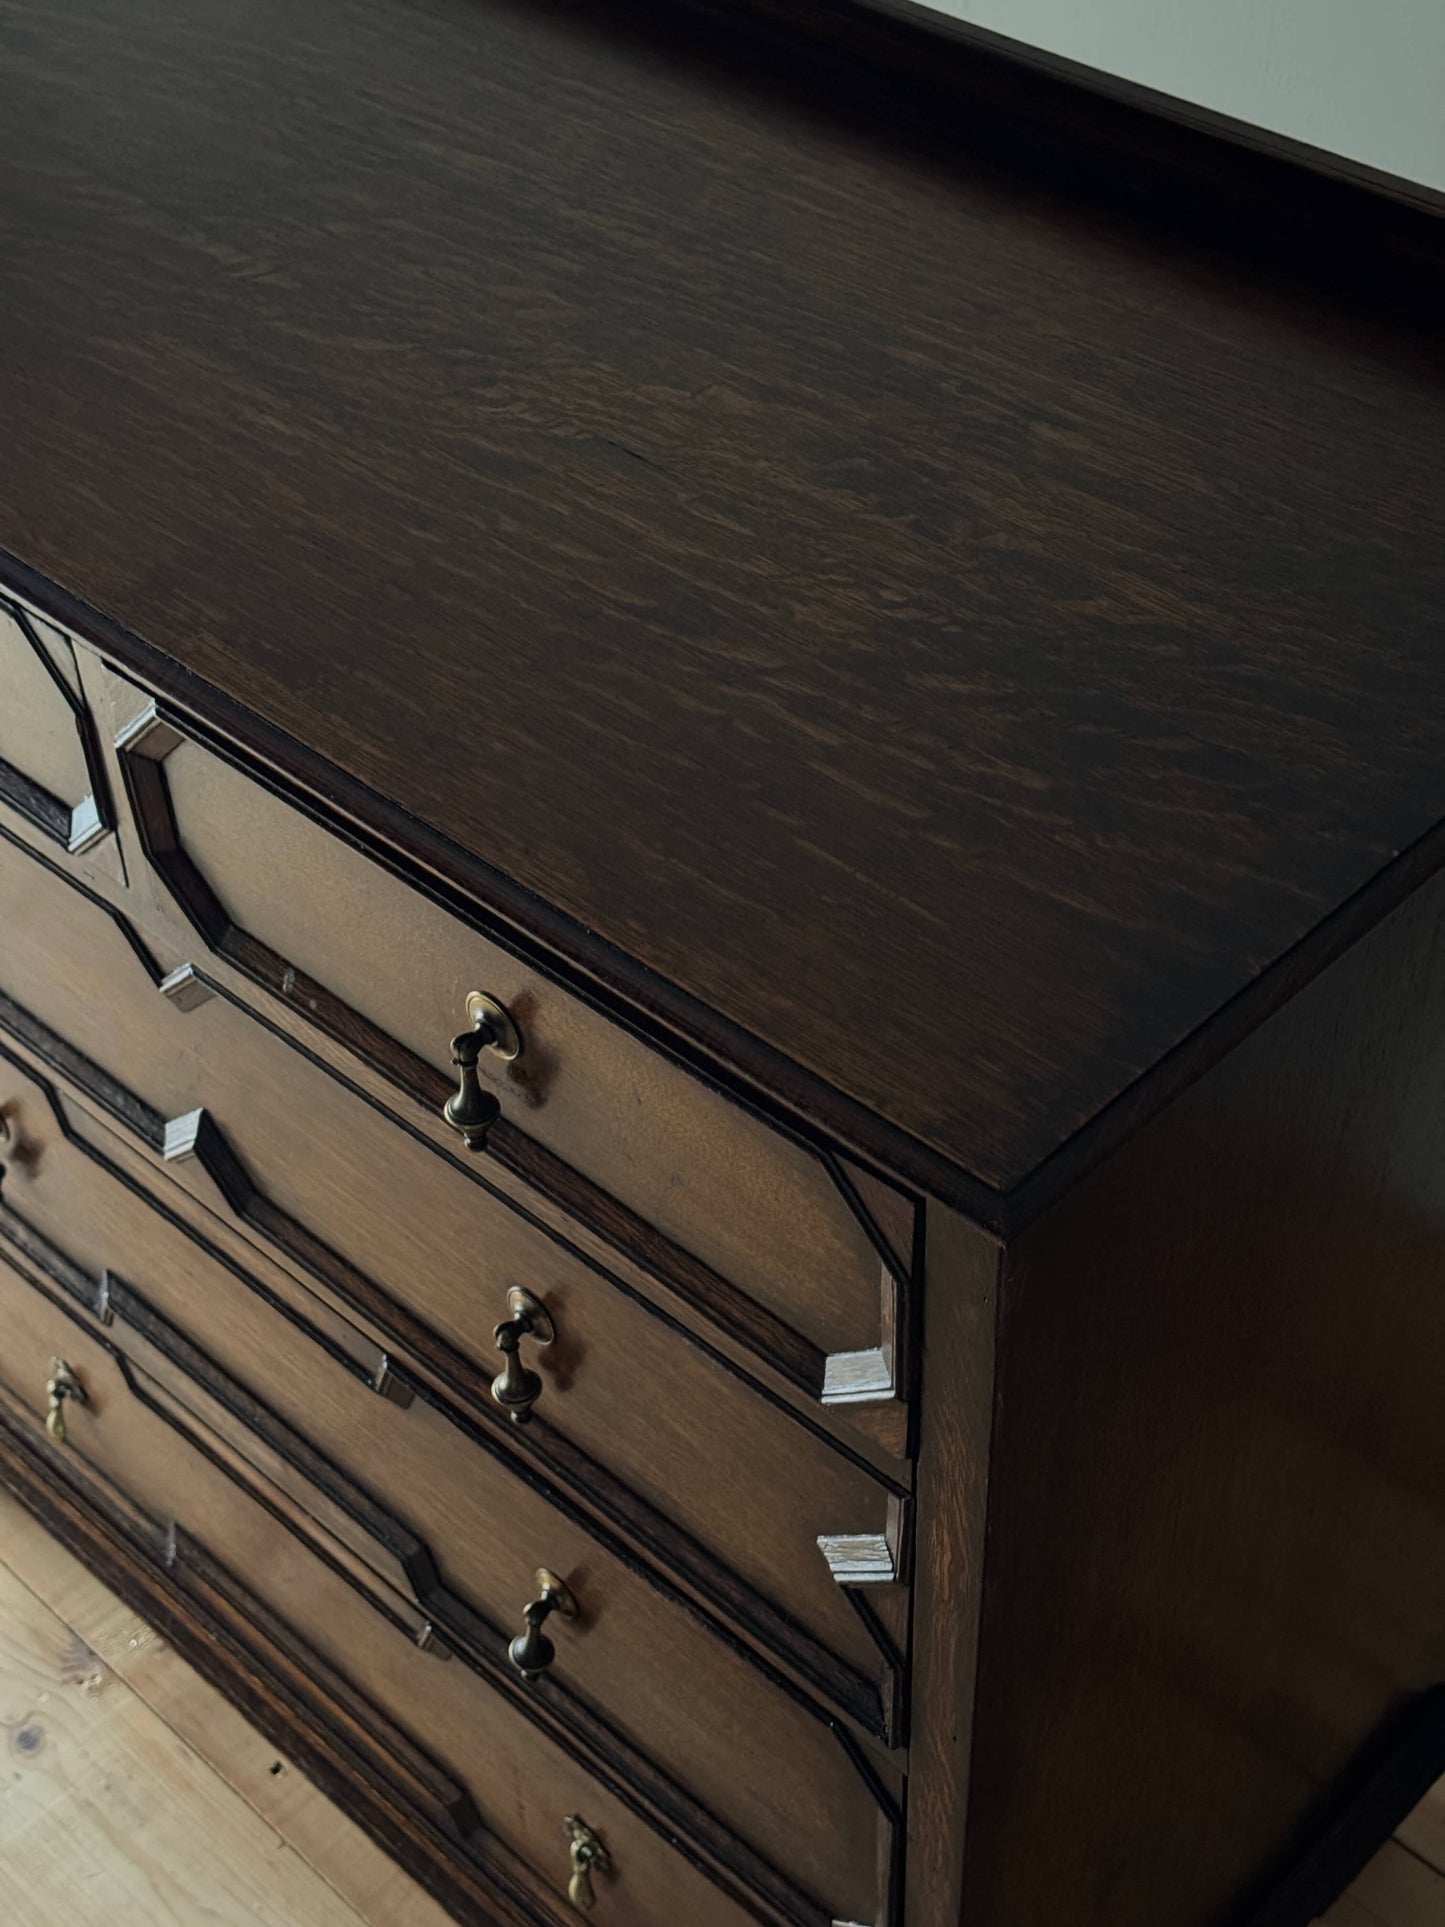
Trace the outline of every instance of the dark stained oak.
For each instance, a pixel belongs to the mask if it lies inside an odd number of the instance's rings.
[[[0,1285],[14,1342],[6,1363],[32,1383],[49,1347],[59,1342],[88,1393],[84,1428],[72,1418],[64,1451],[52,1448],[10,1378],[0,1382],[0,1431],[9,1457],[36,1451],[59,1490],[94,1468],[132,1516],[136,1502],[170,1530],[153,1528],[155,1550],[173,1586],[186,1594],[192,1568],[218,1569],[213,1549],[219,1539],[247,1584],[231,1584],[238,1633],[264,1636],[253,1651],[259,1681],[288,1686],[321,1731],[354,1724],[353,1745],[371,1728],[370,1767],[382,1766],[382,1787],[436,1827],[439,1816],[458,1847],[479,1843],[483,1866],[499,1846],[501,1867],[523,1855],[532,1874],[530,1907],[507,1911],[505,1879],[494,1911],[489,1899],[457,1910],[461,1921],[559,1923],[566,1914],[555,1843],[570,1792],[585,1796],[631,1876],[626,1917],[656,1927],[687,1917],[709,1927],[739,1927],[752,1916],[711,1886],[672,1844],[656,1839],[635,1814],[469,1672],[412,1642],[356,1589],[344,1561],[292,1530],[283,1510],[234,1477],[223,1452],[186,1440],[163,1418],[154,1386],[147,1388],[114,1346],[93,1336],[20,1273],[0,1264]],[[492,1775],[509,1792],[476,1828],[471,1788],[495,1791]]]
[[[1438,862],[1445,688],[1445,431],[1429,268],[1380,270],[1356,235],[1288,270],[1199,219],[1069,197],[1066,157],[1030,169],[934,103],[910,115],[862,64],[820,59],[810,98],[781,40],[729,60],[716,36],[594,6],[475,0],[309,0],[297,7],[77,0],[62,10],[0,0],[0,545],[198,677],[319,757],[342,803],[439,861],[440,841],[504,906],[551,905],[579,964],[752,1074],[764,1050],[775,1090],[807,1116],[881,1119],[891,1166],[999,1223],[988,1193],[1016,1190],[1111,1103],[1119,1136],[1144,1114],[1132,1087],[1158,1064],[1177,1085],[1203,1061],[1199,1028],[1252,986],[1323,960],[1293,947],[1346,906],[1362,928],[1385,904],[1358,894],[1410,848],[1411,878]]]
[[[1308,1927],[1388,1831],[1388,1814],[1358,1863],[1318,1862],[1320,1812],[1353,1792],[1361,1747],[1445,1681],[1445,1433],[1440,1426],[1445,1202],[1445,878],[1436,877],[1006,1250],[1003,1268],[962,1919],[971,1927]],[[1262,1914],[1259,1882],[1276,1897]]]
[[[738,1892],[760,1919],[785,1927],[827,1927],[828,1912],[750,1850],[573,1694],[550,1679],[540,1694],[521,1680],[506,1658],[507,1633],[445,1584],[431,1547],[189,1340],[154,1304],[110,1271],[91,1279],[43,1237],[31,1232],[0,1203],[0,1285],[6,1260],[74,1297],[85,1311],[102,1314],[130,1393],[198,1449],[226,1467],[233,1480],[285,1516],[290,1530],[328,1557],[328,1548],[345,1547],[349,1580],[374,1609],[427,1651],[438,1641],[456,1658],[669,1837],[682,1836],[719,1886]]]

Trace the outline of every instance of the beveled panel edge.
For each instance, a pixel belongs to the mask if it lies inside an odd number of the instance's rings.
[[[371,1389],[404,1405],[419,1396],[480,1450],[497,1459],[618,1560],[670,1600],[822,1723],[840,1731],[840,1715],[889,1747],[896,1744],[905,1692],[901,1668],[882,1665],[876,1678],[857,1670],[805,1627],[541,1418],[533,1420],[526,1442],[489,1398],[490,1377],[365,1275],[259,1193],[209,1114],[201,1110],[171,1122],[180,1163],[195,1161],[226,1215],[248,1226],[269,1249],[282,1254],[397,1344],[386,1352],[387,1377]],[[101,1111],[156,1157],[164,1152],[169,1123],[0,991],[0,1058],[12,1062],[40,1088],[64,1139],[153,1206],[157,1201],[77,1133],[47,1072],[79,1087]],[[168,1212],[171,1223],[190,1239],[196,1234],[185,1220]],[[254,1291],[250,1274],[233,1265],[230,1270]],[[338,1284],[325,1267],[328,1260],[342,1276]],[[45,1067],[37,1071],[13,1046]],[[300,1253],[285,1242],[289,1227]],[[308,1320],[303,1335],[318,1342]]]
[[[110,1332],[83,1327],[112,1357],[130,1394],[262,1504],[283,1526],[414,1644],[458,1658],[663,1840],[769,1927],[824,1927],[827,1912],[624,1736],[586,1701],[551,1675],[529,1686],[506,1660],[507,1634],[471,1602],[445,1585],[430,1547],[336,1464],[206,1354],[138,1289],[111,1272],[94,1281],[55,1244],[19,1219],[28,1237],[18,1244],[10,1234],[15,1215],[0,1204],[0,1254],[31,1285],[30,1266],[52,1281],[70,1303],[45,1293],[68,1317],[83,1313]],[[393,1585],[380,1566],[351,1550],[380,1584],[379,1590],[360,1578],[333,1552],[334,1535],[304,1502],[277,1503],[255,1449],[265,1446],[395,1560],[405,1574],[421,1625],[413,1625],[386,1597]],[[122,1332],[132,1331],[201,1397],[217,1405],[254,1444],[251,1448],[223,1436],[187,1396],[129,1353]]]
[[[458,1921],[485,1922],[488,1927],[567,1927],[573,1917],[530,1869],[487,1833],[472,1833],[464,1847],[453,1825],[398,1784],[396,1762],[413,1751],[410,1741],[318,1659],[313,1666],[327,1688],[311,1687],[311,1668],[298,1662],[302,1643],[194,1540],[168,1531],[99,1477],[47,1443],[0,1398],[0,1483],[45,1529],[159,1634]]]
[[[838,1402],[827,1395],[831,1358],[849,1359],[850,1354],[818,1354],[824,1375],[817,1394],[783,1373],[785,1380],[809,1400],[805,1408],[783,1396],[761,1375],[676,1317],[646,1291],[639,1290],[610,1264],[603,1264],[559,1234],[520,1199],[494,1185],[477,1161],[430,1137],[266,1013],[265,1009],[228,983],[188,961],[165,973],[123,910],[34,845],[0,823],[0,838],[104,914],[119,932],[153,984],[176,1008],[189,1013],[217,996],[331,1079],[351,1096],[379,1114],[533,1227],[656,1319],[674,1329],[736,1379],[890,1491],[907,1482],[906,1448],[901,1439],[887,1438],[884,1449],[901,1462],[896,1469],[883,1468],[855,1450],[855,1441],[828,1429],[815,1414]],[[602,1231],[581,1223],[581,1230],[616,1252],[619,1259],[706,1318],[693,1296],[678,1291],[646,1256],[634,1255]],[[536,1174],[504,1155],[489,1160],[563,1216],[569,1214],[570,1204],[538,1182]],[[766,1364],[773,1362],[745,1338],[734,1340],[751,1360]],[[493,1150],[507,1147],[509,1127],[503,1119],[493,1130]],[[236,968],[230,956],[215,955],[216,965]],[[679,1253],[689,1266],[706,1271],[701,1262]],[[897,1430],[886,1413],[880,1426]],[[240,972],[249,989],[255,981]],[[718,1336],[727,1338],[726,1329],[717,1325]]]
[[[49,1053],[9,1023],[18,1011],[30,1026],[36,1022],[0,990],[0,1062],[8,1063],[36,1087],[61,1137],[132,1194],[222,1270],[234,1277],[326,1357],[390,1402],[406,1407],[413,1401],[412,1389],[393,1374],[388,1353],[357,1325],[326,1304],[298,1280],[296,1284],[310,1308],[303,1312],[259,1281],[249,1256],[244,1264],[216,1243],[76,1132],[60,1094],[49,1080],[54,1075],[76,1082],[95,1066],[57,1038]],[[107,1079],[90,1097],[109,1128],[119,1126],[149,1150],[151,1114],[122,1087]],[[126,1148],[126,1139],[117,1132],[114,1141],[117,1148]],[[145,1154],[132,1145],[129,1154],[141,1159]],[[107,1276],[101,1278],[102,1297],[107,1287]],[[200,1142],[203,1126],[197,1126],[196,1141]],[[0,1182],[0,1205],[5,1201]]]
[[[135,1364],[110,1334],[105,1291],[39,1234],[17,1243],[7,1235],[0,1257],[10,1274],[83,1333],[88,1341],[108,1357],[129,1394],[154,1411],[153,1402],[138,1390]],[[474,1830],[478,1823],[469,1798],[398,1729],[392,1729],[390,1744],[397,1762],[406,1765],[416,1779],[444,1790],[441,1806],[452,1811],[458,1836]],[[38,1431],[44,1421],[0,1375],[0,1425],[5,1421]],[[167,1565],[175,1564],[179,1545],[191,1537],[176,1520],[154,1522],[158,1553]],[[314,1670],[323,1675],[334,1671],[325,1660],[314,1657]],[[75,1454],[62,1449],[57,1455],[64,1466],[77,1464]],[[47,1435],[39,1440],[48,1451],[55,1452]],[[255,1601],[257,1612],[269,1615],[269,1609]]]
[[[570,1258],[676,1334],[746,1388],[750,1396],[761,1398],[890,1493],[906,1489],[907,1465],[886,1468],[859,1454],[853,1440],[831,1431],[814,1416],[812,1405],[822,1409],[839,1402],[826,1396],[832,1357],[847,1359],[849,1354],[830,1355],[825,1359],[823,1395],[803,1407],[788,1400],[752,1368],[759,1355],[745,1345],[749,1362],[741,1363],[695,1327],[685,1323],[646,1292],[635,1287],[609,1262],[604,1264],[552,1226],[524,1201],[495,1185],[476,1162],[452,1153],[300,1040],[220,978],[188,964],[182,967],[198,990],[192,1009],[214,994],[304,1058],[357,1101],[369,1107],[424,1148],[442,1157],[456,1172],[485,1191],[489,1198],[525,1221],[537,1233],[567,1252]],[[658,1273],[644,1261],[610,1246],[654,1285],[658,1284]],[[543,1203],[565,1213],[566,1206],[548,1193],[543,1193]],[[530,1179],[508,1165],[508,1173],[535,1190]],[[506,1127],[503,1119],[492,1130],[493,1147]],[[582,1231],[606,1244],[604,1235],[583,1225]],[[901,1461],[905,1447],[895,1442],[890,1450]]]
[[[816,1542],[836,1582],[844,1588],[907,1582],[912,1550],[913,1499],[896,1496],[889,1498],[883,1531],[819,1535]]]
[[[1005,1195],[753,1036],[333,764],[12,553],[0,547],[0,583],[172,708],[190,737],[287,801],[447,911],[564,986],[569,992],[812,1153],[839,1143],[886,1178],[948,1200],[982,1224],[992,1224]]]
[[[163,769],[166,758],[187,738],[184,724],[153,699],[113,739],[142,852],[205,948],[240,972],[249,982],[282,1002],[333,1044],[340,1045],[429,1115],[437,1113],[452,1087],[445,1075],[230,917],[187,849]],[[735,1340],[812,1397],[820,1396],[827,1354],[783,1318],[661,1232],[504,1116],[489,1133],[489,1155],[647,1269]],[[832,1175],[830,1161],[814,1149],[809,1152]],[[879,1235],[865,1214],[862,1219],[876,1241]],[[427,1147],[438,1155],[448,1155],[428,1138]],[[250,781],[265,780],[238,764]],[[845,1199],[856,1214],[861,1210],[846,1191]]]
[[[17,835],[6,825],[0,822],[0,838],[29,859],[38,863],[108,918],[119,932],[144,972],[157,987],[162,987],[165,973],[127,917],[83,879],[52,860],[46,852],[33,846]]]
[[[125,674],[154,689],[185,718],[187,734],[304,812],[464,922],[482,919],[488,936],[657,1050],[813,1151],[839,1143],[893,1184],[902,1182],[954,1208],[980,1229],[1008,1239],[1018,1234],[1445,864],[1445,818],[1431,827],[1107,1104],[1085,1120],[1046,1157],[1005,1187],[995,1186],[860,1103],[631,957],[282,730],[10,552],[0,547],[0,590],[24,599]]]
[[[0,803],[7,805],[50,840],[68,849],[70,833],[71,811],[56,798],[33,782],[11,764],[0,761]]]
[[[87,705],[61,673],[34,628],[26,604],[7,593],[0,582],[0,610],[10,616],[70,712],[89,783],[88,793],[72,805],[53,795],[12,766],[0,761],[0,800],[9,804],[43,833],[73,855],[85,853],[116,827],[116,817],[94,721]]]
[[[914,1508],[915,1568],[910,1596],[910,1779],[907,1795],[907,1909],[918,1922],[959,1920],[974,1778],[973,1752],[984,1589],[989,1566],[999,1317],[1006,1246],[960,1215],[932,1206],[927,1213],[930,1275],[936,1281],[923,1310],[919,1476]],[[860,1603],[867,1593],[849,1592]]]

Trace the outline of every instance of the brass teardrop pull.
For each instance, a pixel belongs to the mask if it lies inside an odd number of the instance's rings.
[[[51,1359],[51,1374],[46,1385],[47,1405],[46,1430],[57,1443],[63,1444],[67,1442],[65,1407],[67,1400],[83,1406],[88,1403],[88,1394],[72,1369],[63,1359]]]
[[[542,1631],[543,1624],[554,1611],[570,1621],[578,1616],[578,1607],[574,1597],[564,1583],[546,1568],[535,1573],[540,1596],[524,1608],[525,1631],[510,1642],[507,1655],[522,1677],[530,1682],[538,1680],[556,1659],[554,1642]]]
[[[568,1898],[580,1910],[589,1910],[596,1904],[592,1878],[594,1871],[607,1872],[611,1870],[610,1857],[603,1843],[578,1815],[568,1815],[564,1821],[564,1828],[568,1838],[572,1870],[568,1888]]]
[[[543,1391],[543,1380],[539,1374],[522,1364],[519,1354],[522,1338],[528,1337],[544,1348],[554,1341],[556,1334],[552,1319],[540,1301],[520,1286],[509,1289],[507,1301],[512,1317],[494,1327],[494,1340],[505,1357],[504,1369],[492,1380],[491,1391],[493,1399],[506,1410],[514,1423],[523,1424],[530,1418],[532,1408]]]
[[[506,1061],[514,1060],[521,1051],[521,1038],[516,1026],[503,1004],[487,994],[473,990],[465,1001],[471,1028],[452,1039],[451,1058],[458,1071],[458,1089],[443,1105],[444,1120],[460,1133],[468,1150],[478,1151],[485,1148],[489,1132],[501,1113],[497,1098],[482,1087],[478,1068],[482,1052],[489,1049]]]

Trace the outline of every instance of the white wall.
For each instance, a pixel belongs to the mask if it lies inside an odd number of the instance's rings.
[[[1431,187],[1445,189],[1445,0],[926,0],[940,11],[1071,59]]]

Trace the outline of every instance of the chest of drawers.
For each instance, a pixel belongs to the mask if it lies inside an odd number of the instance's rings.
[[[923,42],[949,69],[865,107],[850,56],[757,15],[308,0],[303,35],[246,15],[194,39],[170,9],[93,0],[48,20],[0,0],[14,55],[0,80],[0,417],[0,1476],[466,1922],[634,1927],[1303,1927],[1326,1896],[1334,1809],[1445,1667],[1439,1226],[1445,1207],[1440,401],[1414,314],[1436,277],[1429,222],[1262,162],[1217,161],[1242,252],[1222,260],[1210,222],[1141,205],[1074,126],[1069,165],[1018,150],[968,52]],[[1348,302],[1305,229],[1323,210],[1375,294]],[[1287,269],[1254,254],[1260,207],[1300,215]],[[966,98],[992,144],[969,160],[952,139]]]

